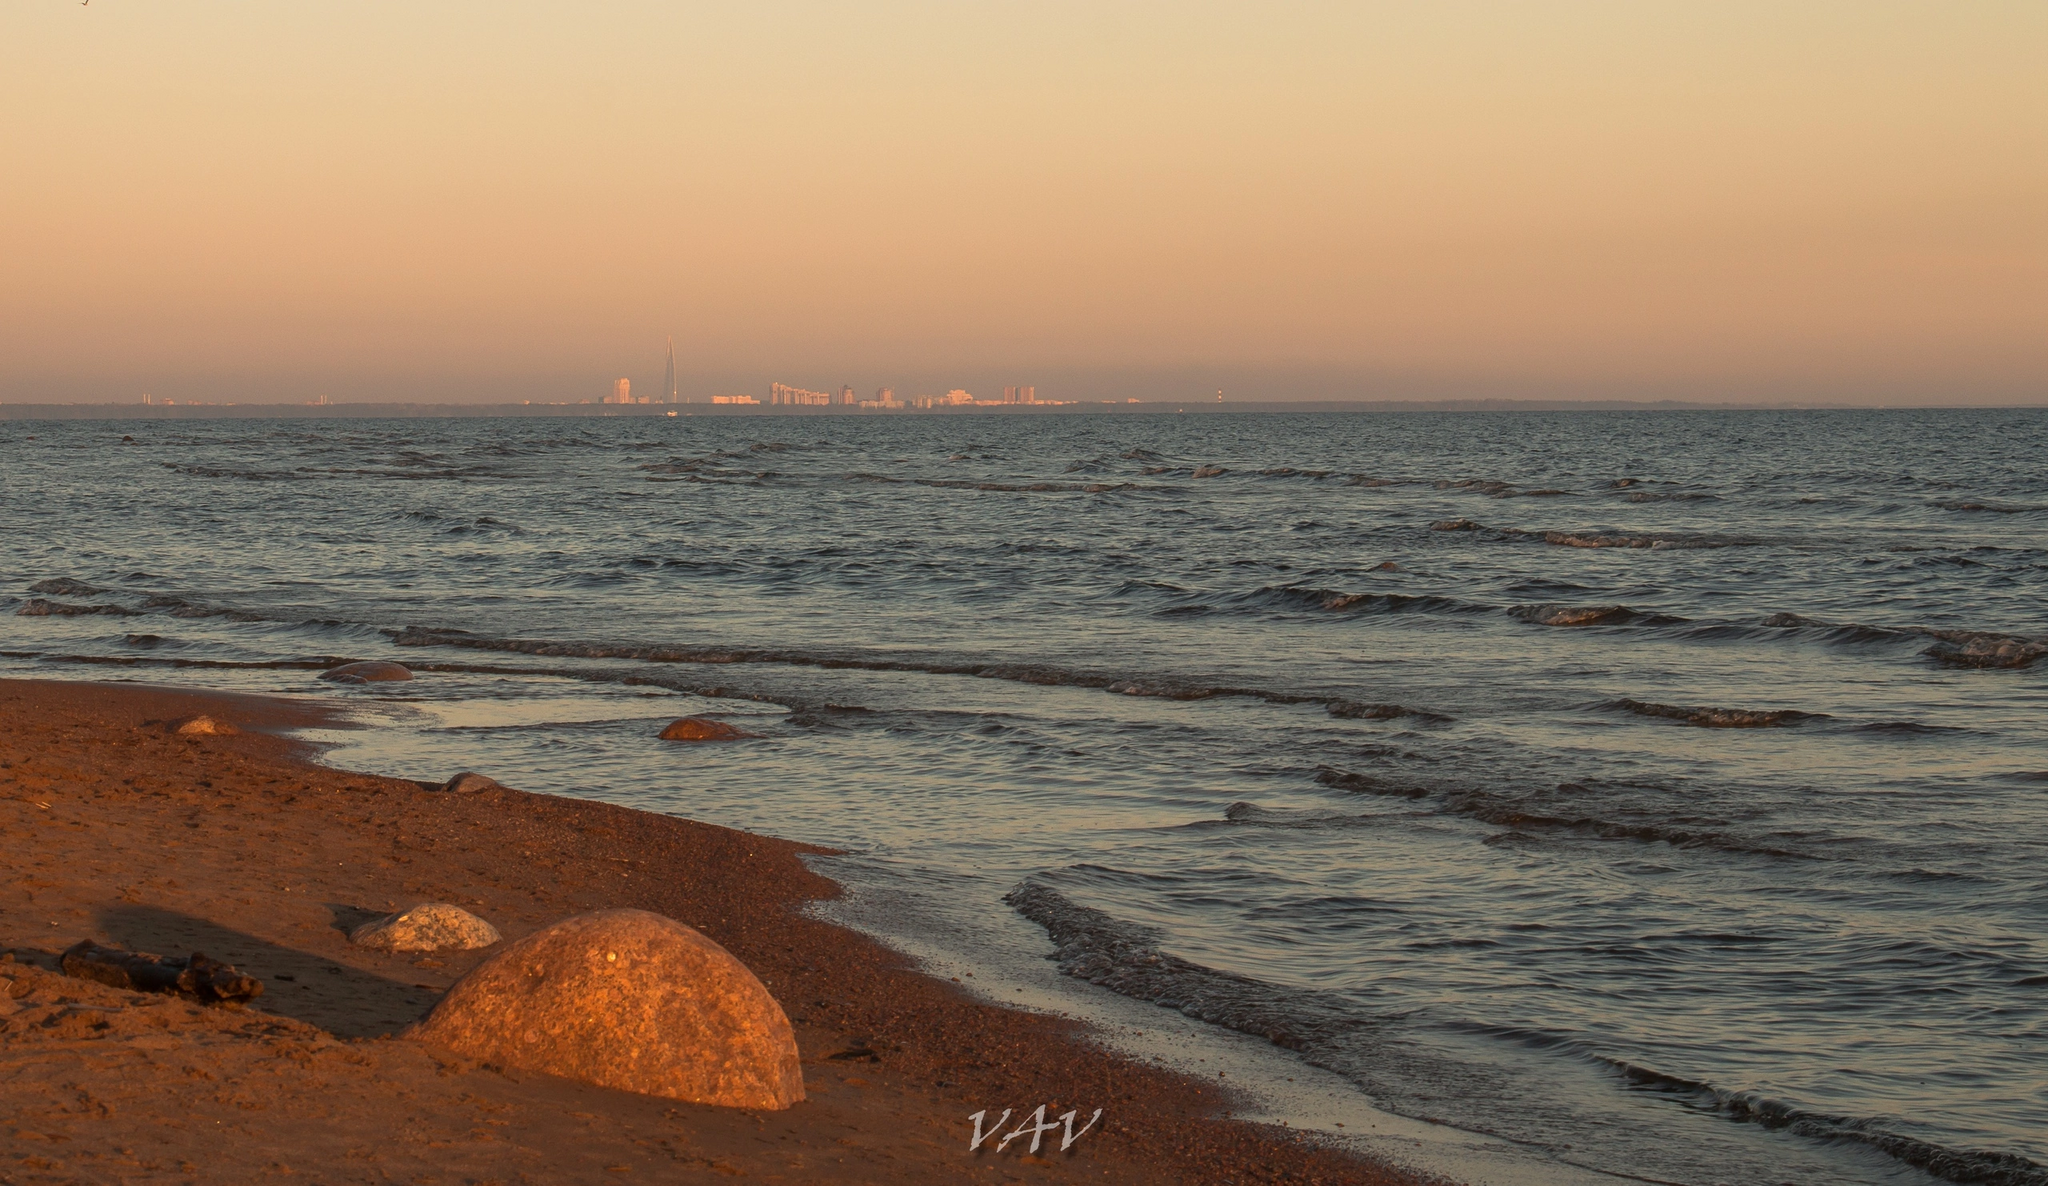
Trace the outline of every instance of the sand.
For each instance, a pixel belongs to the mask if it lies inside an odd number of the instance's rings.
[[[1073,1022],[982,1004],[864,937],[799,913],[836,887],[801,864],[802,845],[609,805],[504,789],[454,796],[420,783],[334,771],[278,731],[323,722],[318,704],[122,685],[0,680],[0,950],[0,1111],[0,1183],[269,1181],[442,1183],[701,1181],[829,1182],[1398,1183],[1415,1181],[1284,1129],[1224,1119],[1233,1102],[1209,1085],[1104,1052]],[[425,901],[450,902],[483,916],[512,940],[571,914],[610,906],[648,909],[696,926],[751,966],[795,1023],[809,1099],[782,1113],[700,1107],[479,1065],[398,1035],[488,951],[409,955],[352,947],[344,932],[369,918]],[[265,994],[240,1012],[117,990],[57,974],[56,953],[82,938],[165,955],[203,951],[264,980]],[[968,1152],[972,1112],[1039,1106],[1104,1116],[1073,1148]],[[236,734],[175,734],[168,724],[199,712],[236,727]]]

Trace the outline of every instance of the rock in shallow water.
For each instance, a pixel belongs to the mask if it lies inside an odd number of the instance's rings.
[[[39,597],[27,598],[16,611],[17,616],[39,617],[44,616],[79,616],[102,615],[133,616],[137,612],[118,605],[92,605],[58,602]]]
[[[350,932],[349,939],[357,945],[382,950],[405,952],[478,949],[498,943],[503,937],[490,923],[452,904],[428,903],[361,925]]]
[[[413,678],[412,672],[406,667],[397,663],[381,661],[361,661],[341,665],[323,672],[319,678],[335,682],[352,683],[407,681]]]
[[[477,1059],[644,1094],[713,1105],[780,1110],[805,1098],[797,1049],[787,1016],[754,974],[716,943],[681,923],[649,912],[621,908],[577,916],[520,939],[457,981],[427,1018],[406,1035]]]
[[[666,726],[659,736],[663,740],[708,741],[756,738],[761,735],[748,732],[726,722],[706,718],[686,717],[677,720]]]
[[[70,578],[53,578],[40,581],[27,587],[30,593],[74,596],[93,596],[109,591],[103,588]]]

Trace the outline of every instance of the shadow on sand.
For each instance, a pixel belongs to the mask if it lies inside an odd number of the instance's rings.
[[[231,964],[264,982],[264,991],[250,1007],[307,1022],[341,1037],[374,1037],[393,1034],[422,1017],[442,995],[439,989],[398,981],[261,939],[198,917],[153,907],[125,905],[100,910],[96,920],[101,931],[123,948],[156,954],[187,956],[197,951]]]

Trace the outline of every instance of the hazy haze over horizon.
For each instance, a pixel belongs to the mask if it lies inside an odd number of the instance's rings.
[[[0,18],[0,401],[269,400],[597,400],[618,375],[651,392],[673,333],[686,396],[762,391],[768,381],[921,392],[1035,383],[1042,398],[1372,399],[1498,397],[1997,403],[2048,399],[2048,8],[2032,3],[1435,4],[828,4],[555,6],[74,2],[17,4]]]

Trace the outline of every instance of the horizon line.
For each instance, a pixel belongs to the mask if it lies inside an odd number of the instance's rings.
[[[241,402],[97,403],[0,403],[0,419],[95,418],[275,417],[312,418],[387,413],[446,417],[590,415],[602,418],[680,418],[702,414],[720,416],[819,416],[1034,415],[1134,413],[1470,412],[1605,411],[1894,411],[2037,410],[2048,408],[2048,395],[2033,402],[1977,403],[1888,403],[1807,400],[1741,401],[1518,398],[1505,397],[1399,400],[1086,400],[1057,403],[881,409],[842,405],[743,405],[710,403],[606,404],[595,402],[459,402],[391,401],[245,403]]]

